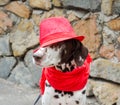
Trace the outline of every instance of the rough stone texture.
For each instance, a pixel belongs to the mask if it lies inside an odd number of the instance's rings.
[[[9,78],[7,79],[9,80],[16,83],[17,84],[21,84],[25,87],[30,87],[28,88],[32,87],[35,87],[36,85],[35,83],[34,85],[33,77],[31,71],[22,63],[24,62],[20,62],[13,70]]]
[[[62,2],[64,6],[70,6],[84,9],[89,10],[96,10],[100,8],[99,6],[100,6],[101,1],[99,0],[63,0]]]
[[[40,20],[40,21],[47,18],[52,17],[61,17],[59,16],[65,17],[65,15],[63,9],[58,9],[56,8],[48,12],[44,12],[44,14],[42,14],[42,16]]]
[[[85,11],[77,10],[79,11],[74,11],[76,16],[81,19],[82,18],[88,13]]]
[[[46,10],[49,10],[52,6],[51,2],[49,1],[51,0],[29,0],[29,3],[32,8],[38,8]]]
[[[112,29],[112,30],[119,31],[120,31],[120,18],[118,18],[113,20],[112,20],[107,23],[108,27]]]
[[[7,55],[11,55],[10,47],[9,42],[9,36],[4,36],[0,38],[0,55],[5,55],[3,56]]]
[[[120,63],[120,49],[116,49],[115,52],[115,54],[119,61]]]
[[[12,2],[6,6],[5,5],[5,9],[16,14],[17,15],[24,18],[29,18],[31,12],[29,8],[21,2],[13,1],[15,2]]]
[[[11,72],[11,71],[15,65],[16,63],[16,59],[13,57],[4,57],[0,58],[0,78],[2,78],[6,79],[9,75]]]
[[[88,47],[90,54],[91,52],[92,58],[95,58],[97,55],[98,57],[98,55],[97,51],[101,43],[101,36],[102,35],[98,34],[98,30],[96,26],[96,17],[97,16],[93,15],[89,18],[91,19],[85,20],[81,20],[77,22],[74,26],[75,31],[77,34],[78,35],[84,35],[85,36],[85,40],[83,41],[84,45]]]
[[[100,50],[99,54],[100,52],[101,57],[108,58],[109,59],[113,57],[114,55],[114,50],[115,52],[114,45],[105,45],[107,46],[104,45],[102,46],[101,46]]]
[[[70,22],[79,20],[79,18],[77,18],[76,13],[73,11],[67,11],[67,13],[68,17],[67,17]]]
[[[12,32],[10,39],[11,44],[12,42],[12,48],[14,56],[20,56],[24,54],[27,50],[29,48],[33,47],[39,43],[39,38],[33,29],[34,27],[32,21],[31,21],[24,19],[26,20],[22,20],[18,25],[14,31],[15,32]]]
[[[5,12],[4,12],[0,10],[0,34],[2,34],[6,31],[8,31],[8,29],[12,27],[12,21]]]
[[[120,75],[120,63],[115,63],[111,61],[104,59],[100,58],[94,61],[93,62],[91,65],[91,73],[90,74],[92,77],[103,78],[107,80],[109,80],[113,81],[117,83],[120,83],[120,77],[119,79]]]
[[[38,28],[40,23],[41,17],[41,16],[42,15],[33,13],[32,16],[32,18],[34,22],[37,26]]]
[[[5,5],[11,1],[9,0],[0,0],[0,6]]]
[[[19,24],[20,20],[21,22],[21,17],[19,17],[15,14],[9,12],[9,16],[13,23],[13,26],[16,26],[14,25]]]
[[[116,42],[118,36],[117,33],[116,33],[108,28],[109,27],[104,26],[106,27],[103,27],[102,35],[103,37],[103,44],[106,45],[117,43]]]
[[[120,0],[114,0],[113,4],[113,8],[112,6],[113,9],[112,8],[114,15],[115,14],[120,14]]]
[[[119,39],[117,39],[120,44],[120,37],[117,38]]]
[[[101,105],[112,105],[118,102],[118,99],[120,91],[120,85],[116,85],[114,84],[101,81],[99,81],[89,80],[89,85],[91,85],[91,89],[86,90],[88,91],[92,91],[95,96],[99,102],[100,104]]]
[[[33,55],[33,50],[31,50],[28,52],[27,53],[24,59],[25,63],[32,75],[32,79],[34,83],[34,84],[39,85],[38,82],[39,84],[39,80],[42,70],[41,71],[42,68],[32,63],[33,62],[32,53]]]
[[[108,16],[100,12],[98,15],[98,18],[97,21],[99,21],[99,23],[101,23],[101,24],[98,24],[98,26],[101,25],[102,27],[105,26],[103,25],[104,22],[105,24],[110,21],[116,18],[118,18],[118,14],[113,14],[113,15]],[[97,23],[98,23],[98,22]]]
[[[112,8],[113,0],[102,0],[101,10],[104,14],[109,15],[113,14],[112,13]]]
[[[87,105],[102,105],[100,104],[99,103],[94,97],[87,97],[86,104]]]
[[[61,1],[59,0],[52,0],[53,5],[59,7],[63,6],[62,5]]]

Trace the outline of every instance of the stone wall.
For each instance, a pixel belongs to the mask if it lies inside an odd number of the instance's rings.
[[[10,81],[14,82],[19,85],[22,85],[29,88],[37,88],[39,79],[41,72],[41,68],[33,64],[32,63],[32,55],[33,49],[40,45],[38,40],[39,34],[39,25],[40,21],[46,18],[56,16],[63,16],[69,19],[77,35],[85,35],[86,39],[83,42],[88,48],[91,55],[93,59],[91,66],[91,70],[90,77],[87,88],[87,96],[91,98],[95,97],[99,105],[120,105],[120,0],[17,0],[0,0],[0,77]],[[89,104],[90,105],[97,105],[95,104]]]

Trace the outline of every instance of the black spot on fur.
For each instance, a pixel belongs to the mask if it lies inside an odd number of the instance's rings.
[[[57,66],[56,67],[63,72],[69,72],[73,70],[74,70],[75,66],[76,65],[77,66],[81,66],[84,62],[88,54],[88,49],[79,41],[75,39],[71,39],[69,40],[65,40],[67,41],[60,42],[54,45],[53,43],[53,47],[55,47],[60,48],[56,46],[60,46],[64,44],[64,48],[62,49],[61,56],[61,60]],[[63,70],[61,65],[63,64],[66,64],[65,67],[65,69]],[[71,63],[71,62],[74,58],[75,64],[75,65],[72,64]],[[78,59],[81,57],[82,60]],[[69,65],[69,67],[66,66],[67,65]]]
[[[57,66],[58,69],[62,70],[62,67],[61,66]]]
[[[52,86],[46,83],[46,87],[50,87]]]
[[[64,72],[68,72],[69,70],[70,69],[66,68],[62,71]]]
[[[71,72],[74,68],[74,66],[71,66]]]
[[[55,93],[61,94],[62,98],[64,95],[68,95],[73,96],[75,94],[73,92],[69,91],[65,91],[55,90]],[[56,94],[55,97],[57,97]]]
[[[77,104],[79,104],[79,101],[77,100],[74,102]]]
[[[67,94],[71,96],[73,96],[73,92],[67,92],[67,91],[63,93],[66,95],[67,95]]]
[[[111,105],[118,105],[115,103],[113,104]]]
[[[60,102],[59,105],[62,105]]]
[[[83,89],[82,94],[85,94],[86,92],[86,90],[84,90]]]
[[[63,91],[57,90],[55,90],[55,92],[61,94],[62,92]]]
[[[61,96],[63,97],[64,95],[62,92]]]
[[[71,62],[67,63],[70,65],[71,65]]]
[[[58,95],[54,95],[54,98],[58,99],[60,97]]]

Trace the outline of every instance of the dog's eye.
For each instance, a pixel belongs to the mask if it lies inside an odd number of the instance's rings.
[[[36,61],[40,60],[41,58],[42,57],[34,56],[33,56]]]

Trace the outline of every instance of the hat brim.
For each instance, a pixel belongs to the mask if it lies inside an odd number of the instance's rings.
[[[84,38],[85,38],[84,36],[77,36],[77,35],[75,35],[74,33],[56,33],[56,35],[55,34],[54,35],[51,35],[43,38],[44,38],[40,39],[40,47],[45,47],[52,44],[57,43],[57,42],[65,41],[65,40],[69,40],[69,39],[76,39],[79,40],[80,42],[83,41]],[[71,37],[70,34],[71,34]],[[68,36],[66,37],[66,36]],[[55,37],[56,36],[56,37]]]

